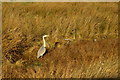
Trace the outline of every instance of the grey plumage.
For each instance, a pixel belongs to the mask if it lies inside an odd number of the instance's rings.
[[[37,56],[37,58],[44,56],[43,55],[46,51],[46,47],[42,46],[41,47],[38,51]]]
[[[45,37],[48,37],[50,35],[44,35],[43,38],[43,46],[40,46],[42,47],[38,50],[37,57],[37,58],[42,57],[46,51],[46,46]]]

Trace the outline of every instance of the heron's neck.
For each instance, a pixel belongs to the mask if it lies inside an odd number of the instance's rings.
[[[45,37],[43,37],[43,46],[46,47]]]

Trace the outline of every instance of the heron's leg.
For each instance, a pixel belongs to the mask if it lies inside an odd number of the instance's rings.
[[[40,57],[43,58],[43,56]]]

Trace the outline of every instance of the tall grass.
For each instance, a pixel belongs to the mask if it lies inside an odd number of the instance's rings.
[[[22,3],[16,3],[10,2],[12,3],[3,3],[2,6],[3,7],[2,12],[2,25],[3,32],[2,30],[3,54],[4,64],[3,69],[5,70],[4,75],[4,77],[16,77],[19,73],[19,77],[44,77],[78,77],[116,77],[117,73],[117,61],[114,59],[118,56],[111,54],[113,53],[117,53],[117,48],[116,46],[110,47],[112,45],[116,43],[116,41],[112,43],[108,43],[107,40],[103,43],[97,42],[97,44],[95,44],[91,40],[96,38],[97,40],[102,42],[102,39],[107,38],[108,40],[109,41],[113,39],[117,39],[118,37],[118,3],[85,3],[81,2],[75,3],[67,3],[69,2],[63,3],[55,3],[57,2],[51,3],[42,2],[40,3],[26,3],[28,2]],[[42,44],[42,36],[43,34],[47,34],[51,36],[50,37],[46,39],[47,43],[49,46],[48,52],[49,51],[55,55],[53,56],[49,55],[47,58],[43,59],[44,61],[40,60],[40,62],[46,65],[41,68],[41,70],[39,67],[35,68],[39,71],[36,76],[35,74],[31,68],[26,68],[27,69],[22,68],[20,69],[20,70],[15,66],[13,66],[14,64],[7,63],[7,59],[12,63],[17,63],[14,65],[18,64],[23,67],[23,64],[28,65],[24,62],[26,61],[29,63],[27,64],[37,61],[36,56],[37,51]],[[69,46],[68,48],[64,46],[66,42],[63,40],[67,38],[72,39],[76,42],[70,43],[75,46]],[[78,57],[78,61],[82,60],[81,65],[75,68],[73,62],[72,64],[73,57]],[[20,71],[21,69],[24,69],[21,71],[25,72],[30,69],[30,70],[32,74],[30,76],[29,72],[23,75]],[[112,72],[116,74],[115,75],[111,73],[109,74],[108,75],[109,71],[106,71],[107,67],[111,71],[114,67],[116,69]],[[108,45],[106,50],[102,52],[103,48],[98,46],[102,45],[104,48],[104,44]],[[108,62],[104,64],[109,66],[100,66],[101,62],[99,61],[104,61],[104,60]],[[61,67],[63,64],[67,66],[63,72],[62,73]],[[14,75],[7,75],[12,72],[14,72],[12,71],[19,72],[18,74]],[[102,57],[106,55],[108,58],[108,55],[112,56],[114,56],[107,59],[108,60],[102,58]],[[98,55],[98,62],[94,60],[94,55]],[[82,42],[79,43],[80,40],[88,40],[88,44],[86,41],[83,45]],[[58,69],[58,72],[54,72],[54,67],[56,70],[56,65]],[[63,63],[64,61],[62,60],[70,60],[69,64],[68,62]],[[112,67],[108,67],[114,64],[110,62],[114,62],[115,60],[115,65]],[[110,48],[112,48],[111,50],[115,48],[116,49],[110,52],[109,51]],[[92,69],[95,68],[95,70],[99,70],[100,71],[96,72]],[[54,75],[52,76],[49,75],[48,71],[52,74]],[[10,71],[8,70],[9,66],[12,70]],[[99,75],[102,73],[100,72],[106,72],[102,75]],[[86,45],[85,50],[83,49],[84,45]],[[91,43],[93,48],[91,49],[90,47]],[[96,47],[93,47],[97,45],[98,49],[96,49]],[[60,64],[55,65],[58,61],[59,63]],[[82,47],[78,44],[82,44],[83,47]],[[76,65],[80,63],[79,62],[74,64]],[[73,55],[72,53],[76,54],[76,56]],[[60,63],[58,60],[56,59],[60,59]],[[49,61],[53,61],[50,63],[49,65]],[[79,49],[79,47],[81,51],[82,50],[80,53]],[[89,59],[92,58],[91,62]],[[56,48],[58,46],[61,48]],[[86,54],[88,49],[88,54]],[[86,62],[86,61],[88,58],[88,62]],[[94,52],[89,52],[89,51],[93,51]],[[55,59],[56,60],[51,60],[51,59]],[[62,58],[58,58],[61,56]],[[93,61],[93,65],[91,65],[92,63]],[[64,57],[62,57],[63,54]],[[67,57],[64,56],[67,55]],[[72,69],[72,71],[69,70]],[[104,55],[105,52],[106,54]],[[88,63],[90,62],[91,64]],[[105,75],[108,74],[107,76]]]
[[[5,34],[5,32],[8,32],[16,27],[21,29],[22,34],[27,36],[29,39],[32,38],[36,39],[38,38],[40,39],[42,34],[48,34],[53,38],[55,38],[51,41],[65,38],[70,38],[74,39],[76,36],[76,39],[89,39],[94,38],[92,37],[99,38],[100,36],[115,37],[113,38],[117,37],[118,22],[117,17],[118,19],[117,10],[118,8],[117,3],[3,3],[3,34]]]

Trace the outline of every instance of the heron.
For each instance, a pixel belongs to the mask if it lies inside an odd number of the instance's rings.
[[[43,35],[42,39],[43,37],[43,44],[38,51],[37,56],[37,58],[42,57],[46,51],[46,44],[45,37],[49,37],[49,35]]]

